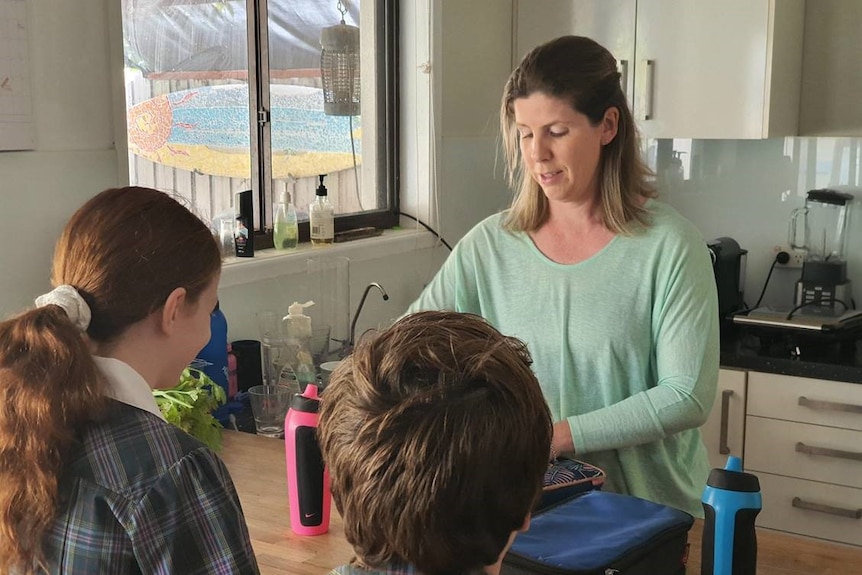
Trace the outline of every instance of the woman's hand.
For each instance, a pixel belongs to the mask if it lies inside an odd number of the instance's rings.
[[[553,429],[553,436],[550,451],[550,460],[553,461],[558,454],[565,452],[575,452],[575,448],[569,425],[565,419],[554,424]]]

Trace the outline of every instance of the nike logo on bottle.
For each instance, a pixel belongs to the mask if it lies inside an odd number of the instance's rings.
[[[304,514],[305,518],[310,518],[315,516],[317,514],[313,513],[306,513]]]

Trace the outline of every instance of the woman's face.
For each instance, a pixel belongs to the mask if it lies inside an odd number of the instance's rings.
[[[616,134],[616,108],[610,108],[601,122],[594,127],[585,115],[575,110],[564,100],[537,92],[525,97],[514,100],[513,105],[515,123],[520,136],[520,150],[526,169],[543,190],[549,201],[582,202],[597,198],[599,193],[598,170],[602,147],[613,139]]]

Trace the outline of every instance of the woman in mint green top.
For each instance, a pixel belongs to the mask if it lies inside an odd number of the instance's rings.
[[[507,83],[500,113],[511,183],[519,189],[510,209],[483,220],[464,237],[410,310],[447,309],[481,314],[502,332],[527,342],[534,359],[533,366],[555,421],[552,453],[570,453],[607,471],[606,489],[641,497],[702,515],[700,499],[710,467],[698,428],[706,420],[714,399],[719,357],[717,295],[707,246],[697,229],[669,206],[654,199],[648,171],[639,156],[636,128],[622,90],[614,56],[590,39],[568,35],[536,48],[524,58]]]

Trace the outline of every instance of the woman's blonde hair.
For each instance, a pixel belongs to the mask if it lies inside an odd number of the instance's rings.
[[[505,86],[501,104],[500,121],[509,184],[517,191],[504,224],[509,230],[534,231],[546,221],[548,216],[548,201],[539,185],[525,169],[519,146],[519,133],[515,125],[513,104],[515,100],[539,93],[566,101],[574,110],[585,115],[594,126],[600,124],[608,108],[617,108],[619,112],[617,133],[614,139],[602,148],[599,166],[599,184],[603,223],[612,232],[625,235],[631,234],[636,226],[648,224],[641,200],[656,195],[648,180],[651,172],[640,156],[637,129],[621,86],[615,57],[602,46],[589,38],[577,36],[564,36],[537,47],[527,54],[510,76]]]
[[[70,455],[82,439],[86,426],[104,416],[107,406],[104,384],[92,357],[88,341],[108,343],[120,336],[127,328],[161,307],[170,293],[178,287],[185,287],[189,302],[194,303],[221,269],[220,250],[208,226],[176,200],[157,190],[133,187],[107,190],[93,197],[70,218],[54,250],[52,284],[73,286],[89,307],[92,317],[85,335],[58,304],[35,308],[0,323],[0,443],[0,573],[28,574],[43,563],[42,540],[57,515],[61,490],[60,478]]]

